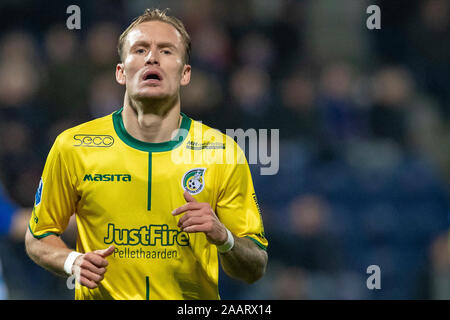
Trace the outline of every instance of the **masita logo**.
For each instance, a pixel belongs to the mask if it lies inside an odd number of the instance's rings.
[[[121,181],[126,182],[130,182],[131,180],[131,175],[127,174],[86,174],[84,177],[83,181],[105,182],[117,182]]]

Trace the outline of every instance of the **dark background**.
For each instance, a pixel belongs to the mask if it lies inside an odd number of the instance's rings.
[[[450,299],[449,206],[450,149],[449,128],[450,47],[449,26],[450,2],[446,0],[396,1],[317,0],[313,1],[265,0],[195,1],[1,1],[0,6],[0,181],[18,206],[31,207],[46,157],[55,138],[61,131],[91,119],[111,113],[122,106],[124,88],[115,82],[116,48],[118,36],[146,7],[171,8],[171,13],[181,18],[192,38],[192,82],[182,93],[182,112],[222,131],[228,128],[280,129],[280,169],[277,175],[260,176],[260,165],[251,165],[256,192],[260,203],[269,244],[269,265],[265,278],[250,286],[231,280],[222,273],[220,279],[221,297],[227,299]],[[56,277],[36,265],[26,256],[23,243],[3,236],[0,249],[4,278],[10,299],[73,299],[73,292],[66,288],[64,279]],[[366,7],[376,3],[381,9],[381,30],[367,30]],[[81,30],[68,30],[66,8],[74,3],[81,7]],[[374,264],[381,268],[381,290],[367,290],[367,267]]]

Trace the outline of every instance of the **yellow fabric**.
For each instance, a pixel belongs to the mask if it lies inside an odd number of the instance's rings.
[[[200,202],[208,202],[226,227],[239,237],[248,236],[262,248],[266,247],[267,243],[248,165],[242,152],[235,142],[225,135],[183,115],[183,122],[186,126],[186,134],[178,145],[171,147],[166,144],[141,144],[137,146],[120,131],[121,109],[113,114],[83,124],[65,131],[58,136],[47,158],[29,227],[35,237],[40,238],[53,233],[59,235],[63,233],[72,214],[76,215],[78,231],[76,251],[83,253],[106,248],[112,244],[116,247],[114,253],[108,257],[109,265],[104,279],[97,288],[92,290],[82,286],[76,286],[75,299],[219,299],[218,282],[218,258],[216,246],[210,244],[203,233],[188,233],[178,230],[177,223],[182,215],[172,216],[171,212],[185,203],[183,185],[191,190],[194,198]]]

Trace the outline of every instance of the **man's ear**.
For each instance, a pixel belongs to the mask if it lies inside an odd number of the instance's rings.
[[[124,67],[123,63],[118,63],[116,67],[116,80],[119,84],[124,85],[126,84],[126,79]]]
[[[180,82],[181,86],[185,86],[189,84],[190,83],[191,73],[191,66],[186,64],[183,68],[182,75]]]

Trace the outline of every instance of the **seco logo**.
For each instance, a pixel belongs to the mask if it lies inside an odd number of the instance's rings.
[[[114,139],[112,136],[108,135],[98,135],[78,134],[80,135],[75,135],[74,138],[77,142],[74,146],[79,147],[111,147],[114,143]]]

